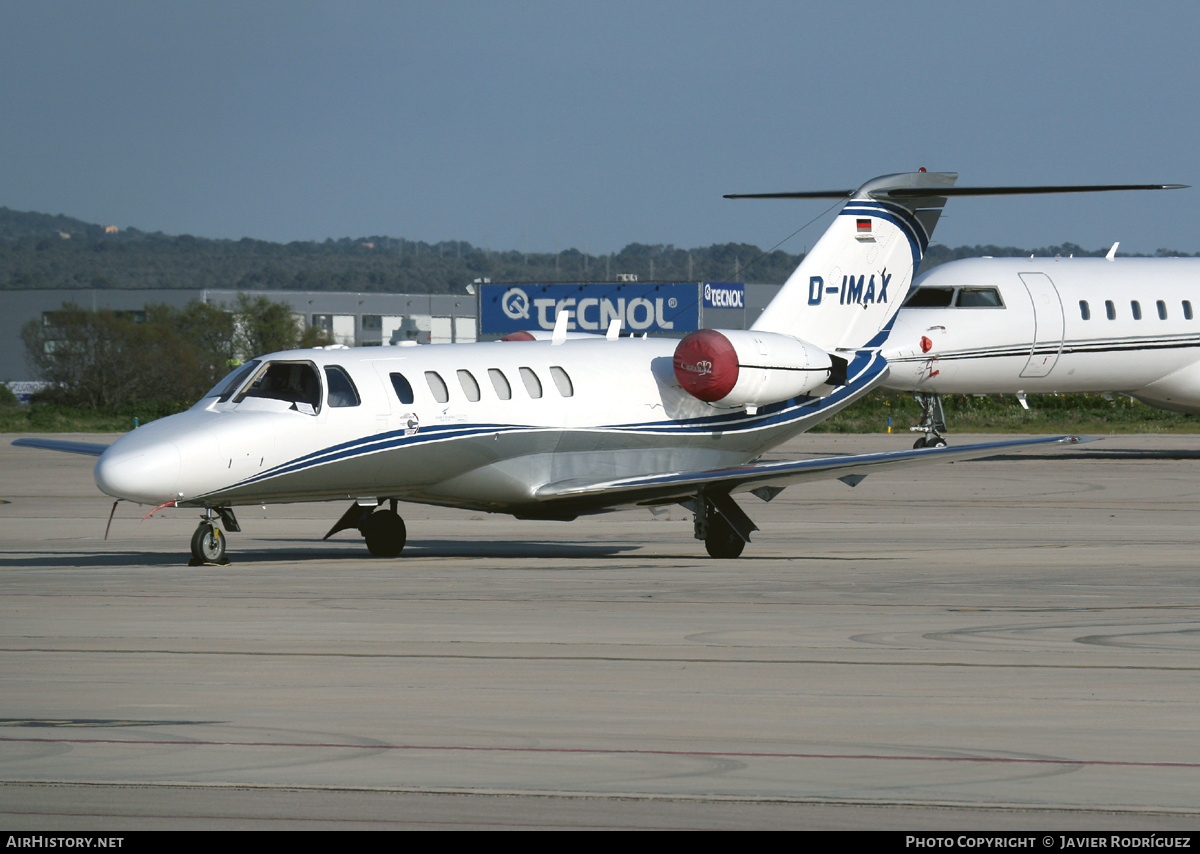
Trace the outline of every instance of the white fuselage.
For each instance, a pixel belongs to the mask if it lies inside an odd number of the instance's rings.
[[[945,263],[914,282],[914,293],[898,314],[884,350],[891,371],[883,385],[892,389],[931,393],[1026,393],[1115,392],[1129,394],[1155,407],[1200,414],[1200,259],[1182,258],[979,258]]]
[[[685,394],[676,382],[671,361],[676,339],[592,338],[554,343],[543,341],[292,351],[262,357],[260,364],[298,365],[320,381],[313,404],[255,396],[219,398],[220,386],[185,413],[153,422],[119,439],[97,463],[96,480],[106,493],[147,504],[226,506],[255,503],[395,497],[403,500],[532,515],[565,516],[600,509],[587,506],[547,509],[533,501],[537,488],[579,480],[612,479],[632,474],[700,470],[744,463],[851,402],[876,383],[885,366],[876,354],[865,354],[851,363],[849,387],[822,387],[823,396],[785,401],[755,410],[718,408]],[[358,403],[335,406],[329,368],[337,366],[352,380]],[[392,375],[404,377],[399,389]]]

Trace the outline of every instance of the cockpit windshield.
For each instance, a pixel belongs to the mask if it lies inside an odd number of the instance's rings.
[[[321,409],[321,385],[316,367],[312,362],[278,361],[265,364],[259,369],[250,382],[233,402],[238,403],[248,398],[263,398],[291,402],[295,409],[306,414],[316,414]]]
[[[219,398],[218,402],[225,402],[233,395],[247,377],[256,369],[260,362],[256,360],[236,367],[202,397],[203,400],[215,397]]]
[[[906,308],[943,307],[949,307],[953,299],[953,288],[929,287],[919,287],[911,292],[902,306]]]
[[[974,287],[968,286],[952,287],[929,286],[919,287],[912,291],[904,303],[903,308],[1005,308],[998,289],[993,287]]]

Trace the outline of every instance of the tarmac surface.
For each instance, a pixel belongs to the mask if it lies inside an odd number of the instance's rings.
[[[205,828],[840,828],[906,830],[1194,830],[1200,827],[1200,436],[1114,436],[1092,444],[874,474],[853,490],[836,481],[790,488],[769,504],[745,494],[738,501],[761,528],[738,561],[709,560],[686,512],[628,511],[566,523],[525,522],[483,514],[401,505],[411,540],[399,560],[371,559],[354,531],[319,540],[346,508],[327,504],[237,508],[243,533],[229,535],[231,566],[186,567],[197,512],[118,506],[108,539],[103,538],[111,503],[91,482],[94,459],[13,446],[0,438],[0,827],[10,830]],[[909,447],[909,436],[808,435],[789,443],[776,457]]]

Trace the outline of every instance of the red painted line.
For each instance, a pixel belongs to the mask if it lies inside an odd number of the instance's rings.
[[[26,738],[0,737],[0,742],[63,744],[93,744],[127,746],[168,746],[337,749],[411,751],[449,751],[495,753],[629,755],[732,758],[800,759],[854,761],[861,760],[880,761],[956,762],[1031,765],[1068,765],[1112,767],[1183,768],[1200,769],[1200,762],[1163,762],[1041,758],[860,754],[720,751],[698,751],[635,749],[504,747],[442,745],[259,742],[231,742],[188,740],[138,740],[59,738]]]

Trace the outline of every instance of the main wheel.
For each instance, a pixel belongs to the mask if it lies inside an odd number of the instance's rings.
[[[745,542],[723,518],[714,513],[710,517],[707,534],[705,541],[706,550],[711,557],[719,559],[731,559],[739,557],[745,547]]]
[[[191,551],[194,558],[198,561],[205,563],[222,563],[226,553],[226,542],[221,530],[210,522],[201,522],[194,533],[191,540]]]
[[[406,542],[406,527],[401,517],[391,510],[381,510],[367,515],[360,527],[371,555],[378,557],[396,557],[401,553]]]

